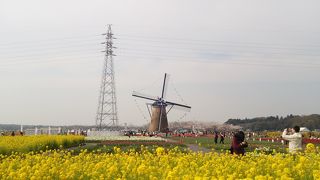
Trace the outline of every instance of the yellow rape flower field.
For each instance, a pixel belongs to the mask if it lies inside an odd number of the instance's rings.
[[[83,136],[63,135],[37,135],[35,136],[0,136],[0,154],[7,154],[13,152],[11,151],[20,152],[38,151],[42,150],[53,149],[61,147],[70,147],[78,144],[84,141],[84,137]]]
[[[1,155],[0,174],[0,179],[320,179],[320,155],[313,153],[295,155],[285,154],[266,155],[250,153],[245,156],[241,157],[235,155],[212,153],[199,153],[189,152],[185,153],[181,152],[177,149],[166,150],[159,146],[154,153],[146,151],[142,153],[132,152],[123,152],[118,148],[115,147],[115,153],[89,153],[84,150],[79,154],[73,156],[71,152],[65,151],[55,150],[37,154],[29,153],[14,154],[7,156]]]
[[[187,151],[181,151],[178,147],[167,149],[160,147],[155,147],[151,151],[141,145],[141,151],[137,152],[134,148],[123,152],[119,147],[113,147],[113,153],[103,153],[98,150],[90,152],[86,150],[76,153],[72,150],[59,149],[36,152],[32,151],[27,153],[17,152],[6,155],[0,153],[0,179],[320,179],[320,155],[317,148],[311,144],[306,147],[305,153],[293,154],[275,153],[271,155],[252,153],[248,153],[244,156],[231,155],[225,152],[211,152],[207,153]],[[43,143],[40,139],[57,138],[61,143],[63,138],[83,138],[75,136],[42,136],[31,136],[30,144],[36,144],[37,141]],[[10,148],[19,147],[19,145],[10,141]],[[2,148],[4,140],[1,139],[1,146]],[[28,142],[20,145],[28,146]]]

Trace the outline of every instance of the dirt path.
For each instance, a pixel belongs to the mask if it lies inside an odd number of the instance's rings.
[[[96,146],[99,144],[97,143],[86,143],[80,146],[76,146],[68,148],[66,149],[69,150],[73,150],[80,149],[78,148],[84,149]]]
[[[204,147],[201,147],[196,144],[185,144],[188,148],[194,152],[201,152],[208,153],[206,152],[211,152],[213,151],[209,149]],[[171,139],[167,139],[167,143],[168,142],[178,143],[178,141]]]
[[[213,151],[209,149],[204,147],[201,147],[195,144],[187,144],[188,148],[193,151],[196,152],[203,152],[204,153],[211,152]]]

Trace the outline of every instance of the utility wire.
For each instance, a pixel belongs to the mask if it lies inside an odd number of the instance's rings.
[[[303,54],[283,53],[277,53],[267,52],[249,51],[251,50],[246,51],[242,51],[220,50],[216,49],[208,50],[202,50],[188,51],[184,51],[180,49],[169,49],[167,50],[163,49],[163,51],[159,51],[159,49],[156,50],[144,49],[140,48],[123,48],[119,49],[119,52],[123,51],[126,52],[145,52],[143,53],[150,52],[155,52],[164,53],[162,52],[169,53],[180,53],[178,54],[184,53],[182,54],[191,53],[202,53],[210,55],[210,54],[215,55],[223,55],[230,56],[228,55],[254,54],[266,56],[268,55],[281,56],[291,56],[289,55],[300,56],[309,57],[314,58],[312,57],[319,58],[320,56],[320,54]]]
[[[17,45],[21,45],[32,44],[37,43],[35,44],[48,43],[46,44],[55,43],[59,43],[64,40],[71,41],[79,41],[83,40],[80,38],[92,39],[93,37],[98,38],[96,37],[101,37],[101,35],[95,34],[96,35],[79,36],[70,36],[58,38],[54,38],[40,39],[32,40],[20,41],[22,40],[16,41],[11,41],[3,43],[3,40],[0,44],[0,46],[4,46]]]
[[[120,40],[133,40],[138,42],[142,41],[157,42],[164,42],[169,43],[173,42],[183,44],[204,44],[202,45],[215,44],[221,45],[223,44],[239,46],[239,45],[243,46],[267,48],[273,48],[288,49],[292,49],[296,50],[300,48],[295,48],[281,47],[284,46],[291,46],[295,44],[275,44],[278,45],[274,47],[275,43],[271,44],[258,42],[249,42],[229,41],[225,41],[209,40],[185,39],[162,37],[148,37],[131,35],[131,36],[120,35],[116,37]],[[309,49],[310,47],[319,48],[320,44],[304,44],[301,46],[306,47],[306,45]]]
[[[152,54],[126,53],[124,54],[118,53],[118,57],[122,60],[126,60],[126,58],[130,58],[131,61],[133,57],[138,58],[149,59],[147,60],[154,59],[159,60],[159,57],[162,61],[183,62],[191,62],[218,63],[231,64],[254,65],[269,66],[278,67],[295,66],[308,67],[319,68],[320,64],[308,63],[301,63],[285,62],[287,64],[281,64],[279,63],[284,63],[280,61],[278,62],[272,61],[274,62],[268,61],[259,61],[254,59],[252,60],[248,60],[248,58],[237,58],[226,61],[227,60],[217,60],[213,58],[201,58],[186,56],[172,56],[166,55]],[[75,58],[80,57],[80,58],[84,55],[79,55],[75,53],[76,54],[72,54],[60,56],[54,56],[46,58],[38,57],[33,57],[31,62],[30,61],[26,61],[26,57],[23,61],[16,61],[2,62],[2,63],[6,64],[14,63],[19,64],[17,63],[44,63],[47,61],[51,61],[55,59],[56,58],[65,58],[70,57],[70,55],[74,56]],[[99,54],[99,52],[93,52],[92,55],[96,55],[96,57],[101,57],[103,56],[97,54]],[[38,59],[40,61],[34,61],[34,59]]]
[[[121,34],[119,38],[117,36],[117,41],[121,42],[122,40],[131,42],[130,41],[135,44],[138,43],[150,43],[155,44],[155,42],[162,43],[167,44],[165,45],[172,44],[202,45],[204,46],[213,45],[233,47],[246,47],[267,49],[271,49],[294,50],[310,50],[311,47],[316,48],[320,48],[320,45],[315,46],[309,45],[303,45],[304,48],[288,47],[286,47],[289,45],[275,46],[271,44],[266,44],[269,46],[265,46],[267,45],[263,43],[257,43],[239,42],[225,41],[203,40],[177,39],[179,40],[172,38],[164,38],[144,39],[139,36],[136,37],[134,36],[129,37],[121,38]],[[47,44],[59,44],[69,42],[70,44],[70,39],[71,39],[71,43],[75,42],[92,40],[96,43],[96,39],[92,39],[92,37],[97,37],[100,35],[95,35],[90,38],[83,39],[74,37],[75,39],[71,38],[60,38],[60,40],[67,40],[66,42],[60,41],[57,42],[58,39],[31,41],[23,41],[19,42],[19,41],[8,43],[4,43],[0,44],[0,47],[3,46],[2,48],[6,47],[11,48],[11,47],[7,45],[10,44],[16,46],[21,46],[25,47],[25,44],[34,44],[34,43],[39,45],[42,44],[46,45]]]
[[[209,62],[213,63],[218,62],[223,60],[216,60],[213,58],[205,58],[194,56],[195,57],[189,56],[179,56],[157,54],[147,53],[149,54],[143,53],[118,53],[119,58],[120,57],[142,57],[146,58],[146,57],[161,58],[161,59],[166,58],[170,60],[171,61],[184,61],[199,62]],[[273,61],[267,61],[269,62],[263,61],[259,61],[254,59],[247,62],[243,61],[242,58],[237,57],[237,58],[229,60],[234,62],[232,63],[236,63],[233,61],[239,60],[236,62],[245,63],[254,63],[254,65],[260,64],[263,65]],[[288,64],[285,65],[293,65],[312,66],[319,66],[319,64],[311,63],[304,63],[284,62]],[[60,55],[56,55],[48,58],[51,59],[56,58],[67,57],[71,55],[73,55],[77,56],[78,51],[75,51],[74,54]],[[28,57],[30,58],[34,60],[35,59],[44,59],[41,57],[37,56]],[[91,53],[93,54],[97,54],[98,55],[99,54],[98,50],[96,53],[95,51]],[[12,64],[12,62],[17,63],[19,63],[19,61],[10,61]],[[24,60],[29,58],[27,57],[29,56],[25,57],[24,56]],[[83,52],[78,52],[82,54],[83,54]],[[174,58],[180,58],[178,59],[172,59]],[[277,63],[282,62],[280,61],[278,62],[274,62]],[[185,60],[180,60],[182,59],[187,59]],[[272,64],[270,65],[274,65],[276,64]],[[84,53],[86,54],[88,54],[89,53]],[[245,59],[248,60],[248,58]],[[9,62],[4,62],[7,63]]]
[[[184,62],[203,63],[211,63],[222,64],[241,65],[250,65],[254,66],[271,67],[279,67],[277,68],[284,67],[291,67],[310,68],[320,68],[320,65],[318,64],[267,64],[263,62],[258,62],[242,61],[238,61],[240,60],[248,60],[245,58],[237,59],[239,60],[237,61],[233,60],[232,62],[228,61],[213,61],[209,59],[198,59],[194,60],[186,59],[181,59],[177,60],[176,57],[172,58],[173,57],[163,56],[154,56],[134,55],[119,55],[119,57],[136,58],[135,60],[140,60],[144,59],[146,60],[150,60],[150,58],[155,58],[158,62],[160,57],[161,59],[161,61],[174,62]],[[132,60],[131,58],[130,61]]]
[[[279,60],[281,60],[284,58],[277,58],[277,57],[271,60],[267,59],[269,58],[263,60],[255,59],[260,57],[255,56],[241,55],[242,54],[234,55],[230,55],[232,56],[228,58],[212,57],[202,57],[195,54],[187,56],[175,55],[166,55],[154,53],[150,53],[134,52],[126,53],[118,52],[118,56],[122,56],[135,55],[147,57],[167,58],[175,58],[194,59],[195,61],[200,59],[204,60],[213,61],[231,61],[240,60],[244,58],[249,59],[251,58],[251,61],[260,62],[283,62]],[[286,63],[299,64],[318,65],[320,65],[316,63],[312,63],[303,61],[297,62],[296,63],[291,60],[290,62],[284,62]],[[287,60],[287,58],[284,59]],[[179,61],[181,60],[176,60]]]
[[[202,62],[211,62],[215,63],[217,58],[227,61],[228,60],[233,61],[237,60],[237,63],[251,63],[255,65],[265,65],[270,62],[275,63],[287,63],[284,65],[318,66],[320,65],[314,62],[310,63],[311,60],[318,60],[319,54],[306,53],[278,52],[279,51],[288,50],[288,48],[271,47],[272,49],[270,53],[261,48],[262,51],[256,51],[256,49],[261,47],[254,45],[250,47],[236,46],[238,48],[247,48],[243,51],[228,49],[209,49],[217,46],[215,45],[208,46],[212,41],[195,40],[175,39],[178,43],[186,44],[184,46],[180,46],[174,49],[169,47],[164,44],[156,45],[148,44],[150,41],[139,40],[138,42],[147,42],[144,49],[143,46],[137,49],[136,46],[137,41],[132,41],[132,44],[128,43],[121,43],[121,37],[119,40],[119,45],[124,48],[120,48],[117,52],[118,56],[123,57],[150,57],[158,59],[168,58],[172,61],[175,57],[179,59],[173,61],[181,61],[180,59],[184,58],[190,61],[198,62],[199,60]],[[91,43],[91,41],[85,41],[80,44],[75,41],[75,46],[71,46],[72,48],[77,47],[80,49],[68,49],[68,43],[64,44],[54,44],[58,46],[47,46],[45,41],[42,46],[36,47],[40,52],[33,53],[18,51],[15,56],[1,52],[0,59],[12,60],[13,59],[17,60],[21,59],[25,60],[30,59],[44,58],[39,56],[51,56],[51,59],[53,58],[66,57],[69,55],[80,55],[84,53],[87,54],[98,54],[98,44]],[[194,46],[192,43],[182,42],[183,41],[199,42],[206,47]],[[246,62],[242,59],[246,57],[246,61],[250,58],[259,58],[261,57],[268,60],[268,62],[255,59],[250,59],[250,62]],[[299,62],[292,62],[290,55],[299,56]],[[93,49],[86,48],[87,45],[97,45],[97,48]],[[164,43],[168,43],[168,38],[164,38],[159,42]],[[69,38],[61,38],[64,39],[79,40],[75,37],[71,37]],[[225,44],[231,48],[232,44]],[[285,60],[290,60],[290,62],[282,62]],[[92,37],[96,37],[99,35],[89,36]],[[165,54],[161,50],[165,51],[166,55],[162,55]],[[289,48],[289,50],[298,50]],[[17,61],[13,63],[18,63],[21,61]],[[54,56],[49,55],[51,52]],[[278,66],[278,64],[270,64]],[[201,57],[203,56],[210,56],[208,57]],[[1,47],[0,50],[4,50]],[[296,61],[296,57],[293,59]],[[130,38],[126,38],[130,40]],[[62,50],[58,49],[62,48]]]
[[[59,63],[68,63],[72,62],[77,64],[79,62],[85,62],[90,63],[94,62],[92,60],[92,58],[104,57],[100,55],[85,55],[83,56],[68,56],[52,57],[46,58],[40,59],[42,58],[37,59],[21,61],[14,61],[10,62],[0,63],[0,68],[4,68],[6,66],[21,64],[32,65],[36,64]],[[86,58],[88,59],[83,59]]]

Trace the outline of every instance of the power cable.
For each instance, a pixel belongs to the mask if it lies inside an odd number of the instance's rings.
[[[165,59],[161,59],[161,61],[165,61],[182,62],[188,62],[211,63],[224,64],[243,65],[251,65],[255,66],[272,67],[279,67],[277,68],[284,67],[292,67],[311,68],[320,68],[320,66],[317,65],[319,64],[297,64],[300,66],[297,66],[289,64],[281,65],[277,64],[253,63],[242,61],[235,62],[221,61],[212,61],[212,59],[197,59],[197,61],[188,59],[182,59],[176,60],[178,59],[173,59],[173,57],[163,56],[153,56],[135,55],[118,55],[120,56],[118,57],[140,58],[135,60],[139,60],[144,59],[150,60],[150,58],[157,58],[161,57],[162,58],[167,58]],[[243,60],[248,60],[245,58],[238,58],[238,60],[245,59]],[[157,59],[158,61],[160,60],[158,59]]]
[[[161,42],[170,43],[174,42],[182,44],[201,44],[205,45],[212,44],[216,44],[220,45],[223,44],[234,45],[238,45],[245,46],[245,45],[257,47],[266,48],[270,47],[271,48],[291,49],[295,49],[294,48],[280,47],[271,46],[275,44],[262,43],[254,42],[247,42],[227,41],[208,40],[186,39],[179,38],[157,37],[147,37],[131,35],[132,36],[126,36],[121,34],[117,36],[119,40],[123,39],[124,40],[134,40],[138,42],[144,41],[157,42]],[[307,46],[312,47],[319,48],[320,46],[319,44],[311,44],[307,45],[303,45],[303,48]],[[279,45],[283,45],[284,44],[277,44]],[[290,44],[291,46],[294,44]],[[286,46],[290,45],[288,44],[289,45],[285,45]]]
[[[135,98],[134,101],[139,111],[147,123],[149,123],[149,121],[144,114],[141,108]]]
[[[67,40],[78,41],[82,38],[84,37],[90,39],[88,38],[98,37],[102,35],[94,34],[96,35],[80,36],[69,36],[57,38],[50,38],[38,40],[34,40],[20,41],[11,41],[4,43],[0,43],[0,46],[18,45],[37,43],[37,44],[42,43],[54,43],[56,41]]]
[[[229,53],[221,50],[216,50],[212,55],[212,50],[207,50],[201,49],[197,52],[188,51],[183,54],[195,54],[192,56],[181,56],[180,53],[176,56],[174,51],[181,50],[192,49],[188,43],[184,43],[188,45],[187,47],[180,47],[173,50],[167,47],[163,46],[157,46],[157,51],[142,49],[138,49],[123,48],[119,50],[119,56],[137,56],[161,58],[166,57],[171,59],[176,58],[184,58],[188,59],[192,58],[203,61],[210,62],[214,58],[206,57],[201,57],[201,53],[207,53],[212,56],[219,55],[219,53],[223,55],[231,56],[229,59],[233,60],[234,59],[241,60],[241,58],[253,58],[260,58],[253,55],[247,55],[250,53],[253,54],[257,54],[262,56],[269,55],[267,56],[274,55],[281,55],[274,59],[281,60],[288,60],[290,57],[287,58],[282,56],[285,55],[289,56],[294,54],[295,56],[300,55],[306,58],[297,63],[287,62],[287,64],[291,65],[314,66],[318,66],[319,64],[310,63],[310,61],[305,61],[314,58],[318,58],[320,55],[314,54],[299,54],[295,53],[295,54],[274,53],[275,47],[273,53],[267,52],[259,52],[250,50],[246,51],[241,51],[237,53],[231,52],[233,53]],[[55,55],[61,53],[71,52],[75,54],[80,53],[86,53],[87,48],[84,50],[80,49],[63,51],[58,51],[59,48],[55,47],[51,47],[50,49],[45,49],[48,47],[42,46],[41,47],[48,51],[42,51],[38,53],[30,54],[25,54],[17,56],[0,57],[8,60],[17,59],[23,58],[24,59],[32,58],[33,60],[41,55],[46,55],[50,52],[55,53],[54,58],[59,57],[66,57],[64,56]],[[258,60],[249,60],[251,61],[248,63],[261,64],[265,65],[267,62],[261,62]],[[158,48],[163,48],[168,54],[164,56],[161,51],[160,53]],[[76,44],[80,47],[84,47],[87,44]],[[58,44],[61,48],[68,47],[63,44],[62,45]],[[236,57],[235,58],[232,56],[240,56],[240,58]],[[148,45],[148,48],[154,47]],[[200,56],[194,53],[200,53]],[[250,48],[258,48],[254,46]],[[241,63],[245,63],[242,59]],[[248,53],[248,54],[240,54],[242,53]],[[281,51],[284,48],[280,48]],[[271,61],[275,61],[272,58]],[[98,36],[97,34],[93,37]],[[91,50],[96,50],[94,49],[88,49]],[[177,61],[182,61],[180,60],[174,60]],[[270,62],[270,60],[267,61]]]

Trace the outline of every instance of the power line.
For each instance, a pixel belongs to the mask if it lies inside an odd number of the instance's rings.
[[[271,55],[269,54],[276,55],[295,55],[316,57],[320,56],[320,54],[316,54],[318,53],[318,51],[314,51],[310,53],[305,53],[287,52],[283,53],[283,52],[279,53],[274,51],[275,50],[280,50],[282,52],[283,48],[280,48],[270,47],[274,50],[270,52],[270,48],[268,53],[268,49],[263,49],[263,51],[258,51],[250,49],[251,48],[262,48],[258,46],[253,46],[248,49],[248,47],[244,47],[243,45],[239,46],[234,46],[234,44],[224,44],[228,47],[232,47],[241,48],[241,49],[246,48],[246,51],[225,49],[219,50],[222,46],[218,46],[218,50],[222,52],[223,53],[228,53],[229,55],[229,52],[223,52],[224,51],[238,52],[247,53],[264,54]],[[217,50],[211,48],[217,48],[216,45],[212,46],[212,45],[208,46],[207,44],[202,44],[206,47],[196,48],[193,46],[194,44],[187,43],[188,46],[186,47],[181,46],[173,48],[168,48],[167,42],[163,42],[167,44],[159,45],[155,46],[153,42],[153,44],[146,44],[147,49],[148,48],[157,48],[157,50],[161,49],[166,49],[172,51],[183,51],[187,52],[190,50],[192,50],[204,52],[208,51]],[[44,49],[48,51],[62,48],[71,47],[67,44],[63,43],[64,44],[58,44],[58,47],[52,46],[48,47],[44,46],[36,47],[37,50]],[[74,47],[83,47],[95,45],[90,43],[84,42],[86,43],[80,43],[82,44],[77,43],[71,46]],[[139,40],[138,42],[133,40],[132,44],[128,44],[126,45],[129,45],[128,50],[132,50],[132,46],[137,44],[138,43],[145,43],[144,41]],[[125,47],[124,48],[121,49],[125,49],[125,48],[126,43],[121,43],[121,47]],[[142,46],[141,50],[146,51]],[[311,50],[309,49],[299,49],[302,50]],[[285,50],[288,50],[288,48],[284,48]],[[4,55],[3,51],[1,54]],[[21,47],[19,50],[20,50],[21,53]],[[293,50],[291,49],[289,48],[289,50]],[[29,49],[26,50],[30,50],[30,47]]]
[[[136,106],[138,109],[140,113],[148,124],[149,121],[144,114],[141,108],[135,98],[134,101],[136,105]]]
[[[216,44],[220,45],[225,44],[231,45],[252,46],[256,47],[258,46],[262,48],[269,48],[267,47],[275,48],[288,49],[292,49],[292,48],[275,46],[274,47],[275,43],[269,44],[270,43],[252,42],[248,42],[230,41],[208,40],[192,39],[182,38],[162,37],[151,37],[135,35],[128,35],[120,34],[122,35],[118,35],[119,39],[130,40],[139,40],[138,42],[142,41],[157,42],[164,42],[169,43],[174,42],[182,44],[201,44],[205,45],[212,44]],[[308,47],[308,48],[312,47],[316,48],[320,48],[320,44],[307,44],[309,45],[304,44],[303,47],[309,46]],[[277,44],[275,45],[286,46],[291,46],[295,44]],[[298,49],[293,48],[294,49],[296,50]]]
[[[194,57],[190,56],[186,56],[176,55],[177,56],[171,55],[166,55],[147,53],[149,54],[136,52],[132,52],[130,53],[119,53],[120,58],[121,57],[136,57],[140,58],[142,57],[147,58],[145,57],[162,58],[167,58],[171,61],[180,61],[202,62],[221,63],[222,60],[217,60],[213,58],[206,58],[194,56]],[[254,65],[264,65],[267,63],[266,62],[253,59],[252,58],[249,62],[247,58],[244,59],[247,61],[243,61],[244,57],[249,57],[251,56],[245,56],[242,58],[238,57],[234,59],[230,59],[234,61],[237,60],[241,62],[234,62],[232,63],[228,62],[225,64],[236,64],[243,63],[241,64],[248,63],[254,63]],[[38,62],[38,61],[34,61],[34,59],[39,59],[39,64],[40,63],[43,63],[47,61],[42,59],[44,59],[44,58],[36,56],[28,57],[28,56],[23,58],[24,60],[25,61],[16,61],[4,62],[7,63],[26,63],[30,62],[25,60],[32,57],[32,62]],[[301,62],[294,62],[290,61],[292,62],[284,62],[288,64],[285,65],[300,65],[309,67],[312,66],[319,66],[319,64],[311,63],[307,63],[303,61]],[[57,55],[52,57],[48,57],[45,59],[51,59],[67,57],[72,56],[78,57],[82,57],[84,55],[82,54],[80,55],[76,50],[75,53],[61,56]],[[269,61],[267,62],[278,63],[279,65],[279,61],[275,61],[276,59],[271,60],[273,61]],[[91,53],[93,54],[97,54],[100,52],[94,52]],[[188,60],[181,60],[182,57]],[[175,58],[179,58],[181,59],[173,59]],[[192,58],[195,60],[190,60]],[[274,65],[278,65],[276,64],[271,64]],[[95,57],[99,57],[98,55]],[[281,61],[281,58],[277,58],[280,59]],[[82,53],[84,52],[79,52]],[[89,53],[84,53],[87,54]],[[76,56],[79,55],[81,56]]]
[[[74,58],[73,59],[69,59],[73,56],[68,56],[69,58],[62,57],[58,57],[54,58],[53,57],[49,58],[34,60],[22,61],[8,62],[4,63],[0,63],[1,65],[0,69],[1,68],[5,68],[9,66],[14,67],[20,67],[18,66],[11,66],[14,65],[20,64],[31,65],[48,64],[57,63],[61,64],[68,63],[75,63],[77,64],[81,62],[82,63],[91,63],[92,65],[92,58],[97,58],[102,56],[100,55],[87,55],[83,56],[74,56]],[[88,59],[83,59],[83,58],[87,58]]]
[[[143,36],[135,36],[133,35],[122,38],[121,39],[121,34],[119,39],[120,43],[121,41],[122,40],[127,41],[131,41],[134,43],[144,43],[149,42],[153,44],[156,42],[160,43],[171,44],[176,44],[201,45],[205,46],[212,45],[224,46],[233,47],[246,47],[246,48],[250,47],[252,48],[275,49],[280,50],[278,49],[287,50],[310,50],[311,47],[315,48],[319,48],[320,46],[320,45],[315,46],[311,45],[303,45],[304,48],[288,47],[287,46],[289,45],[283,45],[287,47],[279,46],[274,46],[274,44],[259,43],[241,42],[225,41],[207,40],[185,39],[172,38],[160,37],[147,38],[143,39]],[[61,41],[56,42],[54,41],[61,40],[72,40],[71,42],[87,41],[89,39],[85,36],[87,39],[79,39],[80,36],[74,36],[76,37],[68,38],[61,38],[37,41],[19,41],[8,43],[4,43],[0,44],[0,48],[2,46],[6,47],[11,48],[8,44],[16,45],[26,47],[24,43],[49,44],[61,44],[61,43],[65,44],[65,42]],[[89,37],[96,42],[92,37],[98,37],[98,35],[91,35],[93,36],[88,36]]]
[[[241,44],[234,47],[242,49],[245,48],[244,50],[224,49],[217,45],[215,41],[210,41],[181,39],[173,39],[179,43],[183,43],[185,45],[172,48],[169,47],[175,44],[169,43],[168,45],[168,38],[164,38],[160,39],[160,44],[152,43],[152,41],[147,40],[132,41],[132,44],[128,43],[121,43],[121,37],[119,40],[122,48],[119,51],[119,56],[126,57],[130,56],[133,57],[150,57],[159,59],[160,58],[169,58],[170,60],[178,61],[182,58],[196,62],[200,61],[203,62],[210,62],[214,63],[218,61],[231,61],[238,60],[238,63],[248,63],[264,65],[270,62],[277,66],[280,63],[287,63],[284,65],[319,66],[319,64],[310,61],[318,60],[320,54],[313,54],[318,52],[307,53],[285,52],[280,52],[284,50],[298,50],[296,49],[272,47],[271,51],[267,49],[260,49],[260,46],[243,47]],[[43,59],[45,58],[40,56],[49,56],[48,59],[67,57],[71,55],[78,56],[76,55],[83,56],[83,54],[98,54],[99,47],[97,43],[91,43],[91,40],[86,40],[81,43],[78,43],[74,36],[69,38],[60,38],[63,39],[70,39],[72,40],[71,44],[76,43],[71,46],[67,43],[63,44],[54,44],[58,46],[50,46],[50,43],[44,42],[42,46],[36,47],[36,50],[42,50],[38,52],[27,52],[17,51],[14,56],[7,52],[7,54],[2,52],[0,58],[8,60],[19,60],[17,61],[4,62],[7,63],[23,63],[28,59]],[[227,44],[231,42],[222,42],[218,41],[218,43],[225,43],[226,46],[234,48],[232,44]],[[138,42],[146,44],[143,46],[136,46]],[[88,46],[93,46],[94,44],[98,48],[85,48]],[[200,42],[200,46],[194,44],[191,42]],[[79,47],[76,49],[68,49],[68,47]],[[267,63],[258,59],[261,58],[268,61]],[[90,37],[95,37],[98,35],[91,35]],[[258,51],[254,48],[259,48],[259,51]],[[291,56],[295,56],[293,60]],[[174,58],[180,59],[178,60],[174,60]],[[18,61],[22,59],[25,61]],[[297,58],[296,56],[302,56]],[[288,60],[290,62],[284,62]],[[185,43],[189,41],[190,43]],[[211,45],[206,45],[212,43]],[[50,55],[50,53],[55,55]]]
[[[120,59],[125,60],[120,57],[143,58],[148,58],[148,60],[151,58],[155,59],[159,59],[160,57],[163,61],[184,62],[194,62],[211,63],[234,64],[250,65],[273,66],[277,67],[290,66],[294,66],[309,67],[318,68],[320,64],[308,63],[291,62],[287,62],[275,61],[275,59],[272,60],[274,61],[269,61],[267,62],[254,59],[249,60],[248,58],[238,58],[227,60],[229,61],[210,58],[201,58],[189,56],[175,56],[155,54],[132,53],[124,53],[126,54],[119,53],[118,55]],[[39,63],[44,63],[54,61],[55,59],[68,58],[74,57],[75,58],[79,58],[88,57],[76,53],[72,54],[60,56],[56,56],[44,58],[38,57],[33,57],[31,61],[25,59],[29,59],[25,57],[23,61],[16,61],[4,62],[0,63],[1,64],[9,64],[30,63],[34,64]],[[100,52],[92,52],[92,56],[88,56],[91,57],[100,57],[102,56],[97,54]],[[69,60],[67,59],[63,59],[67,61]],[[287,63],[285,64],[280,64],[282,63]],[[162,59],[165,58],[167,59]],[[37,59],[39,60],[34,60]]]
[[[102,52],[98,50],[100,49],[94,49],[93,48],[89,49],[81,50],[83,49],[77,49],[65,51],[51,51],[47,52],[43,51],[33,53],[25,54],[20,54],[13,56],[0,56],[0,59],[3,60],[28,59],[32,58],[31,59],[47,57],[49,58],[52,57],[64,57],[69,55],[78,54],[89,54],[93,53],[98,54]]]
[[[292,55],[297,56],[302,56],[312,58],[316,58],[320,57],[320,53],[319,55],[305,54],[299,54],[281,53],[277,53],[250,51],[229,51],[229,52],[225,50],[213,50],[213,49],[209,51],[207,50],[202,50],[188,51],[181,49],[167,49],[169,50],[164,49],[161,52],[158,48],[157,50],[159,51],[153,50],[143,49],[139,48],[141,49],[134,48],[136,49],[130,48],[132,49],[126,48],[122,48],[118,51],[129,52],[140,52],[147,53],[151,52],[152,53],[156,52],[163,53],[163,52],[170,53],[177,53],[181,54],[181,53],[185,54],[190,53],[199,53],[217,55],[223,55],[230,56],[237,55],[249,57],[245,54],[252,54],[249,56],[253,57],[257,57],[252,55],[262,55],[267,56],[265,55],[282,56],[288,56]]]
[[[34,57],[34,55],[39,55],[46,54],[46,56],[49,52],[53,53],[57,53],[76,52],[83,52],[86,50],[93,50],[97,49],[98,50],[100,48],[92,48],[90,49],[83,49],[85,50],[79,49],[67,49],[63,51],[61,51],[54,49],[48,49],[48,51],[42,51],[38,53],[24,54],[19,56],[15,56],[1,57],[7,59],[18,58],[22,57],[25,58]],[[242,53],[246,53],[250,52],[243,51],[233,52],[235,51],[229,52],[221,51],[217,50],[208,52],[207,50],[203,50],[199,49],[200,50],[195,52],[193,51],[188,51],[184,52],[184,54],[189,53],[207,53],[214,56],[217,55],[221,55],[234,56],[257,57],[252,55],[240,54]],[[131,52],[138,53],[142,52],[145,53],[149,53],[149,52],[153,54],[154,52],[157,53],[158,51],[151,50],[137,49],[123,48],[118,51],[126,53],[129,51],[129,53]],[[266,55],[289,55],[291,54],[275,53],[264,53],[252,51],[250,51],[251,54]],[[184,49],[173,49],[175,50],[169,49],[170,50],[162,49],[169,53],[183,53],[178,51]],[[315,55],[315,56],[308,54],[299,54],[300,55],[313,57],[317,58],[319,56]],[[156,49],[159,50],[159,49],[160,48]],[[298,55],[297,54],[293,54],[296,55]],[[161,53],[163,52],[158,52]]]
[[[198,59],[194,60],[186,59],[181,59],[177,60],[176,57],[160,56],[153,56],[135,55],[120,55],[119,57],[139,58],[142,59],[150,60],[150,58],[162,58],[161,60],[163,61],[172,62],[184,62],[203,63],[208,63],[213,64],[211,63],[222,64],[241,65],[249,65],[267,67],[279,67],[277,68],[284,67],[292,67],[311,68],[320,68],[320,65],[318,64],[273,64],[267,64],[263,62],[259,62],[241,61],[237,61],[233,60],[232,62],[228,61],[214,61],[211,59]],[[248,60],[244,58],[240,59],[238,57],[238,60]],[[163,58],[165,58],[167,59],[163,59]],[[135,59],[138,60],[140,59]],[[157,59],[158,60],[159,62],[159,59]]]
[[[265,60],[268,60],[268,62],[279,62],[279,60],[287,60],[287,58],[275,57],[274,59],[270,60],[270,58],[265,58],[262,60],[256,59],[260,57],[255,56],[251,56],[238,54],[230,54],[230,57],[226,58],[222,57],[202,57],[198,55],[195,54],[187,56],[179,55],[168,55],[170,54],[163,55],[162,53],[142,52],[136,51],[138,52],[128,52],[130,53],[124,52],[124,53],[120,51],[119,54],[119,56],[140,55],[138,56],[154,57],[161,58],[165,57],[172,58],[178,58],[193,59],[198,60],[200,59],[212,61],[220,61],[222,60],[227,61],[231,61],[239,59],[239,60],[244,58],[249,59],[251,58],[251,61],[262,62]],[[312,64],[312,63],[305,61],[299,61],[302,63]],[[286,63],[291,63],[294,61],[290,60],[291,61]]]
[[[68,41],[81,41],[80,37],[81,38],[85,38],[90,39],[94,37],[97,37],[95,38],[102,36],[99,34],[90,34],[92,35],[82,36],[70,36],[55,38],[51,38],[43,39],[39,40],[39,39],[34,40],[30,40],[22,41],[21,40],[17,41],[11,41],[4,43],[0,43],[0,46],[4,46],[17,45],[21,45],[32,44],[37,43],[35,44],[46,43],[55,43],[55,41],[67,40]],[[59,43],[61,42],[56,42]]]

